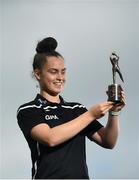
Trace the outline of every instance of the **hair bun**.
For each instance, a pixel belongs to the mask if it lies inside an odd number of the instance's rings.
[[[50,52],[55,50],[58,44],[56,40],[54,38],[50,37],[44,39],[38,43],[36,49],[37,53],[45,53]]]

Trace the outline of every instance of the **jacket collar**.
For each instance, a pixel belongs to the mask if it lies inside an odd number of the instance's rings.
[[[48,101],[46,98],[39,94],[38,93],[34,101],[37,102],[35,103],[40,105],[41,104],[45,106],[46,105],[52,105],[65,104],[66,103],[62,97],[60,96],[59,95],[60,99],[60,103],[56,103]]]

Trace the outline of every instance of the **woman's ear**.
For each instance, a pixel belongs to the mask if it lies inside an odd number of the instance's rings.
[[[34,73],[34,75],[39,82],[40,78],[41,73],[39,69],[35,69],[33,73]]]

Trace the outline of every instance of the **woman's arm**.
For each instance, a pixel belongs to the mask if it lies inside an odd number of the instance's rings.
[[[113,103],[111,102],[104,102],[94,106],[88,111],[76,118],[68,122],[58,126],[51,128],[46,124],[40,124],[32,128],[31,133],[32,138],[40,142],[41,143],[46,144],[52,147],[62,143],[70,139],[76,135],[82,130],[86,127],[94,120],[100,118],[105,115],[106,112],[110,110],[113,106]]]
[[[111,149],[114,148],[115,145],[118,137],[119,131],[119,117],[117,116],[111,116],[109,113],[108,120],[106,126],[102,128],[97,132],[92,135],[92,140],[101,146],[105,148]]]
[[[110,111],[108,116],[108,120],[106,126],[102,128],[92,135],[92,140],[101,146],[105,148],[107,148],[112,149],[115,145],[118,137],[119,129],[119,115],[118,117],[119,112],[125,105],[125,95],[123,91],[121,93],[123,102],[121,103],[116,104]],[[112,111],[117,113],[114,113],[112,116]]]

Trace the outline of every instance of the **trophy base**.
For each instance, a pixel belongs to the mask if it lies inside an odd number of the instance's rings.
[[[108,101],[110,101],[118,103],[122,102],[121,92],[122,88],[120,84],[112,84],[108,86]]]

